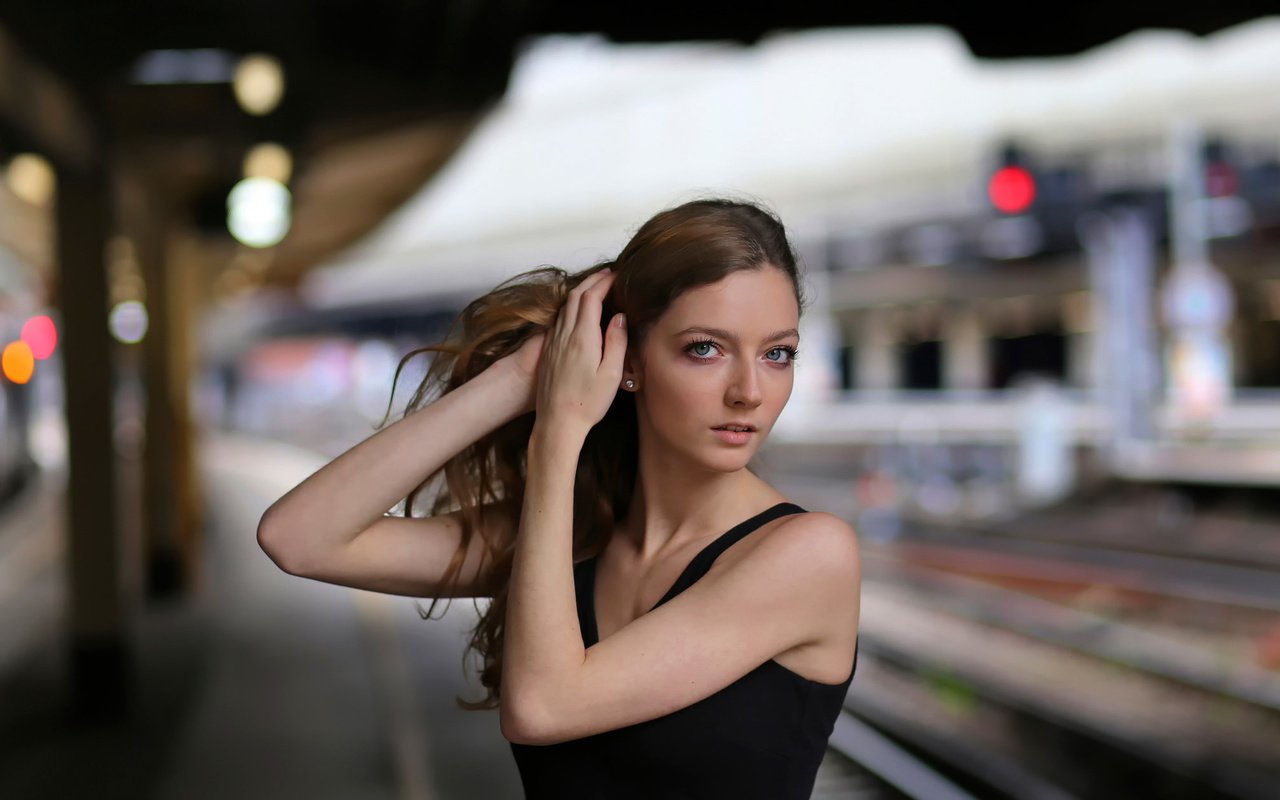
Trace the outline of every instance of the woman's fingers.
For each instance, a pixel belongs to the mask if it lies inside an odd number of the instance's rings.
[[[626,347],[626,329],[615,325],[601,329],[603,302],[615,279],[612,270],[602,269],[585,278],[569,293],[556,321],[554,335],[547,337],[540,365],[540,377],[536,404],[549,419],[562,419],[573,426],[594,425],[606,413],[618,390]]]
[[[595,340],[593,334],[599,334],[601,320],[603,301],[614,282],[615,274],[608,270],[603,270],[590,277],[602,276],[599,280],[592,282],[580,295],[578,299],[579,306],[574,327],[585,326],[584,333]]]
[[[615,390],[620,382],[624,365],[624,358],[627,347],[627,334],[625,317],[621,314],[615,314],[611,320],[605,338],[602,357],[601,368]]]
[[[614,281],[614,272],[606,268],[586,277],[569,294],[556,319],[553,335],[548,337],[545,347],[556,355],[543,360],[554,370],[553,362],[577,360],[571,353],[594,353],[596,360],[588,366],[593,373],[598,372],[603,362],[607,343],[602,346],[600,326],[603,300]],[[579,343],[573,343],[576,336]]]
[[[562,322],[565,333],[572,333],[577,323],[577,319],[581,312],[581,300],[586,293],[602,282],[608,281],[612,276],[612,270],[604,268],[586,277],[570,291],[561,310],[559,321]]]

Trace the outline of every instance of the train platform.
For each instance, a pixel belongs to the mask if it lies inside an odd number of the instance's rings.
[[[443,618],[423,621],[413,601],[290,577],[276,568],[256,545],[256,524],[266,506],[323,463],[323,457],[302,448],[218,433],[200,441],[206,509],[205,572],[187,602],[139,606],[131,635],[136,656],[136,702],[116,724],[78,725],[68,718],[63,646],[62,475],[47,472],[0,517],[0,797],[201,798],[519,798],[519,780],[494,712],[463,712],[452,698],[481,696],[472,673],[461,668],[466,631],[476,617],[470,600],[455,600]],[[1149,758],[1218,770],[1214,784],[1243,797],[1268,776],[1265,765],[1280,740],[1280,687],[1274,673],[1245,668],[1187,632],[1118,621],[959,575],[924,578],[887,543],[864,539],[863,653],[847,706],[860,717],[968,744],[967,760],[1031,786],[1033,772],[999,753],[1028,738],[982,709],[985,703],[1046,719]],[[820,772],[815,797],[840,797],[834,761]],[[791,493],[802,504],[826,508],[820,498]]]
[[[455,707],[455,694],[474,700],[482,695],[461,669],[465,631],[475,616],[470,600],[455,600],[443,618],[422,621],[412,600],[329,585],[283,574],[256,544],[256,524],[266,506],[320,463],[306,451],[215,436],[201,442],[207,518],[205,574],[190,601],[140,608],[131,634],[135,655],[135,700],[125,718],[113,723],[77,724],[67,714],[62,562],[63,482],[59,474],[45,474],[6,510],[0,529],[0,797],[59,800],[72,797],[125,798],[396,798],[400,800],[521,796],[518,777],[495,712],[468,712]]]

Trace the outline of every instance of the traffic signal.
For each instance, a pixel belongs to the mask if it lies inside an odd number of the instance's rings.
[[[1036,178],[1029,168],[1022,163],[1022,157],[1019,150],[1011,145],[1007,145],[1002,155],[1002,163],[990,176],[987,183],[987,195],[996,211],[1006,214],[1019,214],[1028,211],[1035,202],[1037,191],[1037,183]]]
[[[1224,238],[1238,236],[1254,228],[1256,212],[1255,205],[1262,197],[1251,196],[1245,191],[1255,189],[1251,174],[1251,168],[1246,153],[1237,151],[1220,138],[1209,138],[1202,146],[1200,156],[1202,167],[1202,188],[1205,216],[1205,235],[1211,238]]]
[[[1086,174],[1082,166],[1072,163],[1041,163],[1034,161],[1026,150],[1015,142],[1005,142],[999,147],[985,184],[985,193],[990,212],[981,232],[982,252],[989,257],[1003,260],[1076,250],[1079,246],[1075,223],[1092,198]]]

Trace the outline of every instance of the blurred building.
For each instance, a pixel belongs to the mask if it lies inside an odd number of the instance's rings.
[[[612,255],[652,211],[705,194],[728,193],[760,199],[779,211],[801,252],[816,305],[806,313],[800,384],[775,439],[797,446],[837,447],[852,476],[879,464],[924,492],[928,484],[1005,486],[1007,501],[975,505],[979,515],[1022,502],[1046,502],[1082,480],[1108,475],[1271,484],[1280,481],[1280,239],[1280,116],[1267,101],[1280,89],[1280,20],[1264,19],[1202,39],[1169,31],[1142,31],[1071,59],[979,63],[946,28],[819,30],[770,36],[750,49],[722,42],[616,47],[597,37],[550,37],[529,48],[515,66],[509,91],[450,164],[372,234],[306,277],[301,293],[316,312],[393,306],[455,307],[510,275],[546,262],[576,269]],[[1235,300],[1221,326],[1231,387],[1220,403],[1191,412],[1173,390],[1175,326],[1167,314],[1181,227],[1190,227]],[[1182,150],[1192,148],[1198,181],[1190,200],[1174,191]],[[1204,305],[1212,298],[1184,291],[1179,302]],[[1188,122],[1197,134],[1189,143],[1174,134]],[[1058,488],[1047,493],[1032,488],[1038,479]]]

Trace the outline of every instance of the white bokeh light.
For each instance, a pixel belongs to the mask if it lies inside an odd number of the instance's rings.
[[[261,177],[252,177],[239,181],[228,194],[228,228],[234,237],[243,244],[255,247],[269,247],[281,241],[288,232],[291,222],[291,196],[289,190],[277,180]]]
[[[126,301],[118,304],[111,309],[109,316],[109,329],[113,337],[119,341],[128,344],[138,343],[144,338],[148,329],[149,319],[146,307],[139,301]]]

